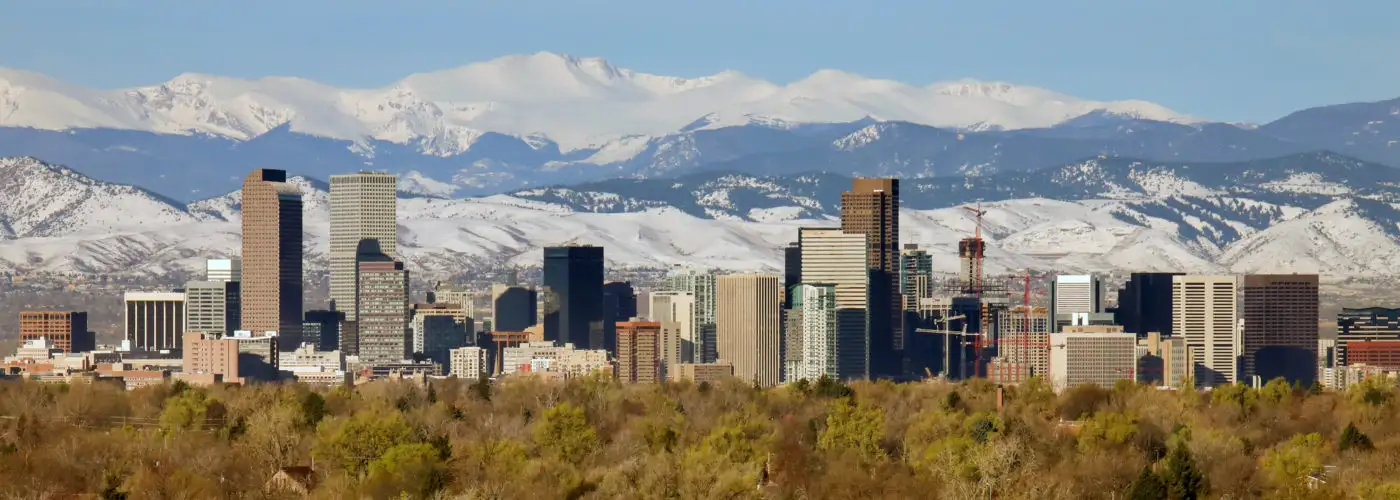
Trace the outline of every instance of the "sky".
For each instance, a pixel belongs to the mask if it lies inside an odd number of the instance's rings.
[[[731,69],[778,83],[795,81],[825,67],[919,85],[965,78],[1032,85],[1096,100],[1144,99],[1184,113],[1224,121],[1265,122],[1309,106],[1400,98],[1400,2],[1389,0],[1308,1],[1304,0],[961,0],[875,0],[868,2],[820,0],[468,0],[454,1],[278,0],[214,1],[0,0],[0,66],[40,72],[72,83],[101,88],[116,88],[159,83],[186,71],[249,78],[273,75],[303,77],[339,86],[378,88],[413,73],[454,67],[507,55],[544,51],[603,58],[617,66],[655,74],[694,77]]]

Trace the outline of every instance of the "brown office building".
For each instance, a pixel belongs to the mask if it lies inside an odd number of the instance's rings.
[[[1367,340],[1351,342],[1348,347],[1348,365],[1364,365],[1383,368],[1389,370],[1400,370],[1400,340]]]
[[[713,363],[699,364],[683,363],[677,365],[675,369],[670,371],[668,378],[672,381],[689,381],[696,384],[705,383],[716,383],[734,375],[734,367],[726,363]]]
[[[357,281],[358,293],[357,314],[358,354],[363,362],[370,364],[397,363],[409,358],[412,345],[409,327],[409,310],[408,299],[409,274],[404,268],[403,263],[390,260],[362,261],[358,265]]]
[[[278,331],[278,347],[284,351],[294,350],[300,345],[303,314],[303,230],[301,193],[297,187],[287,182],[286,172],[282,170],[256,169],[245,178],[242,190],[242,250],[241,319],[243,329],[259,333]]]
[[[1246,275],[1243,280],[1241,309],[1243,322],[1242,343],[1240,350],[1243,375],[1248,376],[1260,376],[1264,382],[1281,376],[1291,383],[1311,384],[1315,381],[1318,350],[1318,275]]]
[[[90,351],[96,348],[94,334],[87,329],[87,312],[51,311],[25,311],[20,313],[20,343],[46,337],[52,345],[66,353],[77,353]]]
[[[617,378],[624,383],[655,383],[662,380],[660,352],[661,336],[661,322],[616,322],[616,336]]]
[[[869,356],[869,372],[872,377],[881,378],[895,377],[902,373],[902,359],[903,343],[901,321],[902,302],[899,291],[899,179],[886,178],[874,179],[857,178],[853,180],[852,190],[841,194],[841,230],[847,234],[864,234],[867,242],[867,263],[870,269],[868,314]]]
[[[782,277],[775,275],[728,275],[716,277],[717,354],[720,361],[733,365],[733,374],[746,382],[755,382],[765,387],[776,386],[781,380],[782,367],[781,350],[781,289]]]

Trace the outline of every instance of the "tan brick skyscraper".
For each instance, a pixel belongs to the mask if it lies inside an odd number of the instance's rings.
[[[334,309],[345,313],[347,321],[356,321],[357,249],[363,239],[372,239],[378,242],[380,252],[392,258],[397,256],[396,176],[388,173],[361,172],[330,176],[330,297],[334,303]]]
[[[902,349],[901,302],[898,289],[899,259],[899,179],[887,178],[872,179],[858,178],[853,180],[852,191],[843,192],[841,200],[841,228],[844,233],[867,235],[867,263],[870,269],[869,294],[869,372],[872,377],[895,377],[902,373]]]
[[[754,381],[765,387],[775,386],[781,382],[781,295],[782,277],[777,275],[727,275],[716,278],[717,353],[721,362],[728,362],[734,366],[734,375],[747,382]]]
[[[300,345],[303,308],[302,198],[299,189],[287,182],[285,170],[256,169],[245,178],[242,190],[242,257],[241,312],[243,328],[259,335],[267,331],[278,331],[278,348],[286,352]]]

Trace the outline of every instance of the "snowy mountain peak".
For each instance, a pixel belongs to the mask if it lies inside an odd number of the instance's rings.
[[[728,71],[697,77],[662,76],[615,66],[605,59],[544,52],[534,54],[508,56],[440,71],[417,73],[379,89],[343,89],[295,77],[267,77],[251,81],[189,72],[157,85],[110,91],[87,89],[27,72],[0,69],[0,125],[62,131],[77,128],[107,128],[150,131],[165,134],[210,134],[244,141],[288,124],[293,132],[359,142],[371,138],[415,147],[429,155],[446,156],[464,153],[482,133],[493,132],[520,137],[542,134],[567,152],[629,136],[673,134],[705,115],[723,117],[711,126],[756,123],[787,127],[793,124],[850,122],[869,116],[934,126],[983,130],[1045,127],[1100,109],[1131,116],[1168,121],[1188,120],[1159,105],[1139,101],[1099,102],[1002,82],[957,81],[918,87],[892,80],[870,78],[838,70],[822,70],[784,86]]]

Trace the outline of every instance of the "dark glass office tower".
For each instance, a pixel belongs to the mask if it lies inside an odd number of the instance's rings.
[[[603,320],[604,309],[603,300],[604,248],[595,246],[569,246],[543,248],[543,291],[546,295],[545,302],[544,331],[545,340],[552,341],[558,344],[572,343],[577,349],[600,349],[605,347]]]
[[[1129,280],[1118,291],[1117,310],[1115,314],[1115,321],[1124,327],[1125,332],[1135,334],[1139,337],[1146,337],[1149,332],[1159,332],[1164,337],[1169,337],[1173,334],[1172,277],[1184,273],[1132,273]]]
[[[602,346],[594,346],[595,349],[599,348],[606,349],[611,353],[616,355],[617,322],[626,322],[637,315],[637,298],[633,287],[627,282],[607,282],[602,286],[604,318],[604,337]]]
[[[797,242],[791,242],[784,250],[784,292],[783,309],[792,309],[792,298],[793,288],[801,282],[801,245]]]

